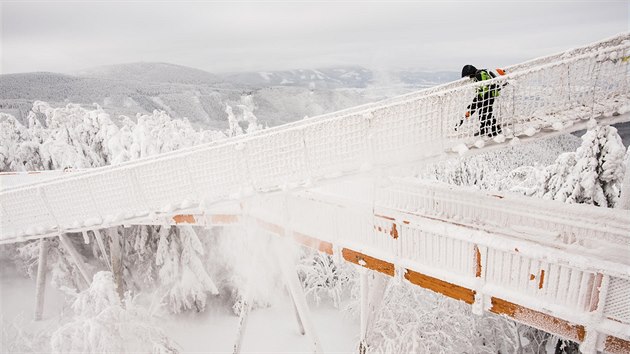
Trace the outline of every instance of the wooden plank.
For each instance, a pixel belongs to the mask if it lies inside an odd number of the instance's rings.
[[[363,267],[377,271],[390,276],[394,276],[395,272],[395,268],[393,263],[386,262],[376,258],[368,256],[359,252],[345,248],[342,248],[342,254],[343,258],[352,263],[363,266]]]
[[[630,341],[611,336],[607,336],[605,341],[604,348],[605,352],[615,354],[626,354],[630,353]]]
[[[264,229],[279,236],[284,236],[285,232],[284,228],[275,224],[267,222],[263,220],[259,219],[257,219],[258,225]]]
[[[575,324],[569,322],[544,313],[527,308],[492,296],[490,312],[506,315],[513,318],[518,321],[571,340],[578,342],[582,342],[585,337],[585,330],[584,326]]]
[[[475,291],[467,288],[463,287],[435,278],[408,269],[404,277],[411,283],[455,299],[463,301],[468,304],[473,304],[475,299]]]
[[[195,224],[196,222],[195,216],[190,214],[182,214],[180,215],[176,215],[172,217],[173,221],[177,224]]]
[[[238,215],[226,214],[217,214],[215,215],[211,215],[210,218],[211,224],[235,224],[239,222],[239,217]]]
[[[295,241],[303,245],[331,255],[333,254],[333,247],[332,243],[320,240],[298,232],[294,232],[293,237]]]

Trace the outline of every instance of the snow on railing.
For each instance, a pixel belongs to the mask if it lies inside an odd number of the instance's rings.
[[[403,182],[377,190],[374,203],[312,192],[280,195],[260,196],[246,202],[245,213],[259,220],[262,226],[271,233],[295,237],[320,250],[329,250],[349,261],[357,263],[356,254],[361,260],[357,264],[394,276],[397,270],[412,282],[411,274],[420,274],[426,278],[420,285],[490,311],[501,313],[504,309],[490,301],[512,303],[577,324],[586,324],[593,330],[624,338],[630,329],[629,297],[630,289],[630,265],[626,256],[630,249],[630,225],[625,221],[630,216],[627,211],[603,209],[591,206],[573,205],[506,194],[491,195],[466,188],[419,182]],[[584,340],[584,328],[579,332],[560,331],[539,323],[538,327],[580,342]],[[511,230],[509,225],[522,225],[525,221],[536,228]],[[616,252],[621,256],[615,259],[609,255]],[[594,235],[589,234],[596,228],[602,229]],[[529,324],[533,319],[520,319]]]
[[[625,34],[617,39],[597,44],[592,51],[587,49],[548,60],[540,60],[537,65],[480,83],[467,83],[461,80],[456,83],[349,110],[304,120],[252,134],[119,165],[106,167],[40,183],[5,189],[0,194],[1,241],[80,227],[115,224],[128,218],[220,201],[256,191],[266,191],[312,184],[318,180],[370,170],[375,166],[386,167],[417,161],[429,157],[442,156],[465,143],[481,147],[487,141],[475,136],[479,131],[479,123],[472,118],[455,130],[478,90],[491,84],[500,85],[502,90],[494,105],[495,115],[506,137],[529,136],[542,129],[571,130],[571,124],[577,121],[625,112],[629,107],[628,82],[629,35]]]

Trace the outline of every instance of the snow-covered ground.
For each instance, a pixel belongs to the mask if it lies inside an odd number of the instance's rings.
[[[18,275],[12,265],[4,264],[0,269],[0,308],[2,324],[2,336],[0,342],[0,353],[31,352],[50,352],[50,336],[67,318],[71,311],[68,307],[67,296],[47,282],[44,317],[42,321],[34,321],[35,295],[35,281]],[[168,315],[160,318],[161,327],[183,352],[232,352],[240,318],[228,309],[222,299],[218,298],[208,303],[208,309],[202,313],[185,313],[177,315]],[[308,352],[312,346],[308,337],[299,333],[294,311],[289,296],[279,297],[273,306],[254,310],[249,317],[242,343],[242,352],[273,353],[287,353]],[[331,304],[323,303],[319,305],[311,304],[312,318],[319,338],[326,352],[335,353],[347,353],[356,352],[356,345],[358,341],[359,325],[358,319],[335,308]]]

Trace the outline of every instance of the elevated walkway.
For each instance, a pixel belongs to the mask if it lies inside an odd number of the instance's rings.
[[[248,217],[269,233],[285,236],[368,269],[403,278],[412,283],[471,304],[475,313],[487,311],[503,314],[558,335],[583,343],[582,350],[630,353],[630,212],[558,203],[393,178],[392,184],[375,179],[367,189],[322,187],[333,182],[361,185],[360,176],[390,176],[410,165],[547,137],[582,129],[591,124],[608,124],[630,120],[630,33],[588,46],[510,67],[507,75],[478,84],[462,80],[408,95],[288,124],[248,135],[117,165],[66,174],[0,189],[0,243],[12,243],[131,224],[190,224],[204,226],[228,226]],[[504,88],[494,104],[496,117],[504,133],[492,138],[478,136],[479,124],[475,117],[460,124],[461,118],[481,85],[495,84]]]

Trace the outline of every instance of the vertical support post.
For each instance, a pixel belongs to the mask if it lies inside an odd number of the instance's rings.
[[[370,290],[368,308],[369,310],[367,327],[366,338],[367,339],[374,324],[376,315],[377,315],[381,308],[387,287],[391,278],[382,274],[375,272],[370,272],[372,283],[370,286]]]
[[[45,238],[41,238],[39,242],[39,255],[37,276],[36,285],[36,297],[35,320],[37,321],[41,320],[43,311],[46,282],[47,255],[48,253],[48,240]]]
[[[475,244],[473,248],[474,253],[473,256],[473,272],[476,279],[476,285],[474,301],[472,305],[472,310],[473,314],[480,316],[483,314],[485,303],[485,298],[482,289],[485,283],[487,267],[488,247],[482,246]]]
[[[116,284],[118,294],[122,302],[124,298],[122,254],[121,248],[120,239],[117,228],[114,228],[109,231],[110,237],[110,250],[112,271],[115,284]],[[124,228],[125,235],[128,232],[129,228]]]
[[[252,261],[245,278],[245,287],[242,292],[243,294],[241,311],[239,315],[239,320],[236,337],[233,348],[233,354],[239,354],[240,352],[243,339],[246,328],[249,315],[251,311],[252,303],[251,287],[252,271],[253,266],[256,264],[256,259],[252,259]],[[251,236],[251,232],[253,225],[252,218],[246,217],[243,221],[243,228],[242,233],[248,238],[244,241],[248,242]],[[253,256],[257,258],[257,254]]]
[[[604,315],[603,313],[606,302],[610,277],[606,275],[602,275],[598,274],[595,286],[593,288],[593,295],[591,299],[592,301],[590,307],[592,310],[592,317],[595,323],[600,320]],[[597,330],[591,327],[587,327],[584,341],[579,346],[580,352],[586,354],[597,354],[598,349],[603,350],[605,336],[600,336]],[[598,282],[600,286],[596,286]]]
[[[368,346],[367,339],[374,323],[376,315],[380,310],[382,303],[390,278],[378,273],[362,268],[360,276],[360,308],[361,312],[360,323],[360,334],[359,353],[363,354],[367,353]]]
[[[625,163],[625,173],[621,187],[621,194],[617,204],[617,208],[628,210],[630,210],[630,150],[628,150],[626,154]]]
[[[85,264],[83,263],[81,255],[79,253],[75,248],[71,241],[66,234],[61,233],[59,236],[61,243],[72,259],[77,267],[83,278],[88,286],[90,286],[92,278],[92,274],[87,268]]]
[[[367,337],[368,322],[369,312],[369,287],[368,270],[362,268],[360,271],[360,333],[359,354],[365,354],[367,351],[367,345],[366,341]]]

